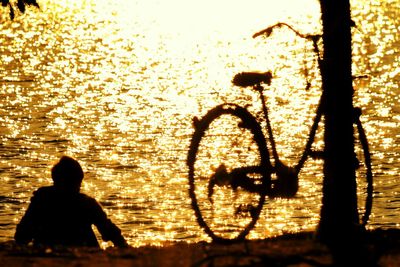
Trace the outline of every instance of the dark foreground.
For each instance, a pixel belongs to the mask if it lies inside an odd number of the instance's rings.
[[[169,243],[162,247],[155,247],[149,246],[136,248],[97,250],[99,249],[82,248],[56,249],[52,250],[44,248],[20,247],[8,242],[0,244],[0,266],[25,267],[42,266],[79,267],[83,266],[88,267],[168,266],[332,266],[332,256],[327,247],[317,242],[313,237],[313,233],[301,233],[297,234],[288,234],[283,236],[261,240],[253,240],[231,245],[226,245],[205,243],[188,244],[183,242],[175,243]],[[376,262],[378,266],[400,266],[400,230],[395,229],[391,230],[376,230],[368,232],[365,244],[367,248],[367,257]]]

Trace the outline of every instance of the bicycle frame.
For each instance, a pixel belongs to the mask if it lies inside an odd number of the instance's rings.
[[[272,152],[272,156],[274,160],[274,165],[271,165],[274,174],[276,174],[277,178],[273,183],[273,188],[266,194],[271,197],[282,197],[289,198],[295,196],[298,190],[298,174],[301,168],[295,168],[287,166],[280,160],[277,152],[271,124],[269,119],[267,106],[263,92],[264,88],[261,83],[270,85],[272,77],[271,72],[260,73],[254,72],[243,72],[235,75],[232,81],[235,86],[245,87],[252,86],[254,90],[258,92],[262,105],[262,109],[267,127],[268,138],[271,145]],[[246,185],[250,182],[247,182],[241,186],[252,193],[254,186]],[[240,178],[246,180],[242,173]],[[235,173],[236,169],[231,172]],[[231,180],[239,180],[238,178]]]
[[[252,86],[255,91],[259,92],[262,109],[266,123],[268,136],[272,151],[272,155],[275,162],[274,168],[278,178],[276,182],[278,186],[270,195],[284,197],[291,197],[295,195],[297,191],[298,183],[298,175],[309,156],[315,159],[324,159],[323,151],[314,151],[311,149],[316,133],[318,129],[318,125],[323,115],[323,108],[325,100],[325,94],[322,92],[316,111],[316,115],[311,126],[307,142],[305,146],[303,154],[297,164],[293,167],[285,166],[280,160],[276,149],[276,145],[269,116],[264,94],[263,95],[264,87],[260,84],[264,83],[270,86],[272,77],[270,72],[263,73],[243,72],[236,75],[233,79],[233,84],[237,86],[244,87]],[[363,149],[366,153],[367,176],[368,186],[367,210],[370,210],[372,205],[372,175],[368,144],[363,128],[359,119],[362,111],[358,108],[354,108],[354,121],[360,134]],[[307,40],[312,41],[315,54],[317,55],[318,68],[321,72],[322,64],[322,60],[320,56],[318,45],[318,40],[323,36],[319,35],[308,35],[302,34],[286,23],[278,23],[253,35],[253,38],[263,35],[270,36],[274,28],[279,27],[286,26],[298,36]],[[292,191],[288,192],[282,185],[286,183],[291,184]],[[307,83],[307,88],[310,86]]]
[[[259,73],[255,72],[243,72],[236,75],[232,81],[234,85],[242,87],[251,87],[259,93],[262,109],[266,123],[267,139],[265,137],[258,120],[244,107],[230,103],[221,104],[211,109],[200,120],[196,117],[192,120],[195,128],[189,149],[187,163],[189,170],[189,193],[198,223],[214,241],[229,242],[244,239],[249,232],[254,226],[258,218],[266,196],[289,198],[295,196],[299,187],[299,173],[308,158],[324,159],[324,152],[311,150],[320,121],[323,115],[325,94],[322,92],[316,112],[303,153],[295,167],[286,166],[280,159],[277,151],[272,128],[265,99],[263,85],[270,85],[272,77],[270,72]],[[206,196],[210,204],[205,205],[208,210],[213,203],[213,197],[215,186],[223,187],[237,191],[239,187],[246,192],[259,195],[257,203],[237,206],[234,215],[249,214],[251,220],[244,225],[238,227],[243,229],[236,236],[227,238],[221,236],[213,230],[214,225],[207,222],[200,207],[195,184],[195,162],[200,143],[212,122],[225,115],[230,115],[240,120],[236,127],[245,131],[250,131],[252,135],[252,140],[256,145],[259,158],[259,165],[233,168],[229,172],[223,162],[210,177],[199,175],[199,179],[208,179]],[[356,125],[363,151],[366,169],[367,193],[365,204],[365,211],[361,219],[361,225],[366,225],[371,212],[372,202],[372,193],[373,189],[371,163],[367,139],[359,118],[361,114],[360,108],[354,108],[354,121]],[[278,23],[252,36],[256,37],[264,34],[269,36],[274,28],[286,26],[300,37],[313,42],[314,50],[318,58],[318,66],[321,71],[322,60],[319,53],[318,42],[320,35],[303,35],[284,23]],[[272,147],[270,152],[268,148],[268,141]],[[275,174],[276,178],[272,179],[272,174]]]
[[[364,155],[366,170],[367,191],[367,195],[365,203],[365,212],[361,220],[361,225],[365,226],[367,223],[372,210],[373,187],[373,182],[372,167],[368,143],[365,132],[360,121],[361,109],[356,106],[353,111],[353,123],[356,125]],[[312,124],[307,142],[302,156],[297,164],[293,169],[298,174],[309,156],[315,159],[324,159],[324,151],[314,151],[311,149],[318,127],[318,125],[324,113],[323,108],[325,101],[325,93],[322,92],[317,108],[315,117]],[[318,45],[318,41],[322,38],[322,35],[316,34],[302,34],[291,26],[285,23],[278,23],[258,32],[253,35],[253,38],[264,35],[268,37],[272,34],[273,29],[285,26],[301,38],[312,42],[314,53],[317,55],[318,69],[320,73],[323,68],[323,60],[321,59]],[[263,95],[260,87],[255,89],[260,92],[260,99],[261,97],[263,111],[267,122],[268,132],[271,139],[271,145],[274,157],[279,161],[278,155],[276,151],[275,144],[273,137],[272,131],[268,117],[268,113]],[[307,84],[307,88],[309,88],[310,84]]]

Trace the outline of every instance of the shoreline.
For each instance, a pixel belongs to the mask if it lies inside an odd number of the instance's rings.
[[[49,266],[72,267],[83,266],[92,267],[161,266],[210,266],[332,266],[332,256],[328,248],[314,239],[312,231],[303,233],[289,234],[261,240],[248,240],[227,245],[203,242],[196,243],[176,242],[168,242],[163,247],[151,246],[120,248],[109,248],[105,250],[94,248],[60,248],[56,249],[42,248],[35,248],[27,246],[17,246],[12,241],[0,243],[0,266],[26,267],[41,266],[45,267]],[[400,229],[378,229],[367,231],[366,244],[369,259],[375,259],[379,266],[400,266]]]

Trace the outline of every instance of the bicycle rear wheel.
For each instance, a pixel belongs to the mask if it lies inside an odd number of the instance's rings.
[[[256,223],[265,200],[265,196],[271,187],[271,176],[272,168],[270,162],[265,138],[257,121],[245,108],[232,104],[224,104],[211,109],[202,119],[194,121],[195,131],[192,137],[188,154],[187,164],[189,169],[189,192],[193,209],[199,224],[213,241],[222,242],[236,241],[244,239]]]

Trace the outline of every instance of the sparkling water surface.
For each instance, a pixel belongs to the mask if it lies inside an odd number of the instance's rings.
[[[321,32],[319,4],[316,0],[280,1],[256,0],[244,1],[122,0],[117,2],[109,0],[63,1],[40,0],[41,10],[29,9],[26,15],[18,15],[14,21],[10,21],[5,10],[1,13],[0,38],[0,194],[0,241],[12,240],[16,225],[26,209],[33,191],[38,187],[51,184],[50,167],[64,154],[76,157],[86,171],[82,191],[96,198],[133,246],[181,240],[189,242],[209,240],[198,225],[190,205],[186,160],[188,148],[193,131],[192,118],[202,116],[212,107],[225,101],[245,105],[257,117],[261,111],[256,92],[233,86],[230,81],[235,73],[247,70],[272,71],[274,77],[266,95],[279,155],[290,165],[296,164],[302,152],[320,95],[320,81],[312,46],[285,29],[277,29],[270,38],[251,38],[252,34],[277,22],[287,22],[306,34]],[[372,154],[375,191],[373,211],[368,227],[400,228],[400,104],[399,99],[400,69],[399,10],[397,0],[373,1],[352,0],[352,16],[357,26],[353,31],[353,73],[366,77],[354,80],[354,103],[363,109],[362,121],[368,137]],[[321,201],[322,161],[309,160],[300,173],[300,189],[295,198],[267,200],[255,229],[250,233],[249,238],[262,238],[283,233],[316,229]],[[318,131],[315,147],[323,147],[322,131]],[[305,90],[307,79],[311,82],[311,89]],[[229,215],[222,215],[221,220],[229,220]],[[360,203],[364,195],[360,189]]]

